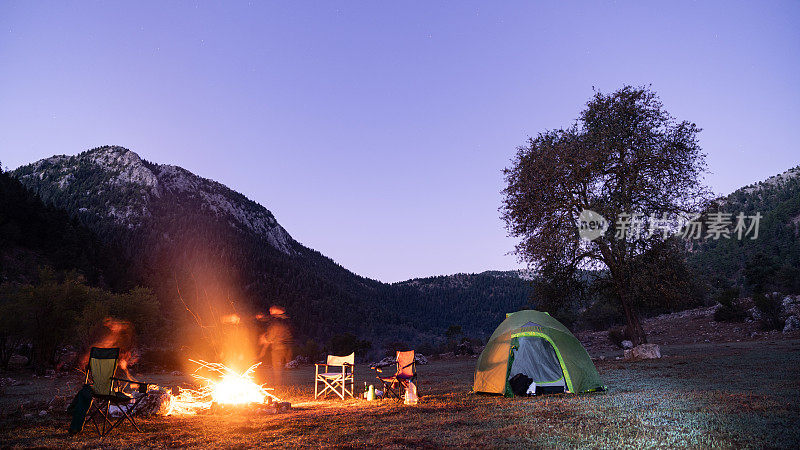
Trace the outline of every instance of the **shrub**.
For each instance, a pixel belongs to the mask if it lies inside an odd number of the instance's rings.
[[[739,305],[737,301],[739,297],[740,292],[738,288],[730,288],[722,291],[716,298],[716,300],[720,305],[715,311],[714,316],[714,320],[718,322],[743,322],[747,316],[747,312]]]
[[[357,357],[363,357],[367,351],[371,349],[372,345],[371,341],[360,340],[354,335],[350,333],[344,333],[333,336],[330,340],[326,348],[328,354],[343,356],[355,352]]]
[[[149,349],[143,352],[136,365],[137,370],[142,371],[153,371],[158,369],[170,371],[179,370],[183,367],[186,361],[185,355],[180,351],[172,349]]]
[[[439,353],[439,346],[431,342],[424,342],[417,346],[417,352],[424,355],[429,356],[434,355]]]
[[[414,349],[410,345],[404,342],[391,342],[384,345],[385,352],[385,356],[395,357],[397,351],[406,351]]]
[[[607,301],[599,300],[590,306],[585,312],[582,319],[587,328],[597,331],[609,328],[622,322],[623,316],[615,305]]]
[[[308,357],[310,361],[314,362],[322,360],[323,356],[323,351],[320,345],[315,341],[309,338],[303,345],[296,347],[295,354],[302,356]]]
[[[615,345],[620,348],[623,348],[622,342],[625,340],[631,340],[629,335],[625,326],[622,326],[609,329],[608,334],[609,340]]]
[[[781,329],[784,327],[784,322],[781,318],[782,306],[780,295],[765,295],[757,292],[753,297],[754,304],[761,314],[761,325],[763,330],[767,331]]]

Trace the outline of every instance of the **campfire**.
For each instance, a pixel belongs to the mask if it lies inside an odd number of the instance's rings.
[[[220,363],[212,363],[201,360],[189,360],[198,365],[197,372],[204,369],[213,372],[213,376],[204,376],[196,373],[192,376],[201,382],[202,387],[195,389],[181,389],[177,395],[173,395],[168,414],[181,415],[190,415],[217,407],[251,406],[255,407],[274,403],[283,404],[279,398],[268,391],[272,389],[256,383],[254,379],[254,371],[261,363],[254,364],[244,371],[240,373]]]

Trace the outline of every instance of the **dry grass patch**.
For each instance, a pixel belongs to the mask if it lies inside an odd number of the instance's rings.
[[[8,387],[0,400],[0,447],[98,448],[103,447],[140,448],[219,447],[249,448],[271,446],[359,448],[367,447],[430,448],[449,446],[478,447],[586,447],[590,448],[677,447],[704,448],[776,447],[797,448],[800,442],[800,396],[797,383],[800,366],[797,342],[759,342],[665,347],[663,360],[640,362],[602,361],[597,365],[609,390],[608,394],[566,395],[519,399],[470,394],[475,360],[470,358],[441,361],[420,367],[420,405],[411,407],[393,401],[333,400],[313,400],[313,369],[304,368],[287,374],[287,387],[276,390],[279,396],[294,403],[294,411],[270,415],[246,413],[139,419],[143,433],[133,433],[127,425],[102,441],[87,431],[73,438],[65,434],[69,418],[52,412],[39,418],[38,408],[47,407],[50,390],[58,384],[63,392],[78,389],[75,380],[25,378],[26,385]],[[370,372],[362,369],[357,383],[370,382]],[[182,381],[159,375],[161,384]]]

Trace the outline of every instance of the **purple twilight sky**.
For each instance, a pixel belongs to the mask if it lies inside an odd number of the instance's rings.
[[[0,162],[10,169],[55,154],[74,154],[105,143],[128,147],[150,161],[177,165],[221,182],[269,208],[293,237],[359,274],[389,282],[433,274],[519,268],[498,213],[503,168],[526,137],[546,129],[570,125],[596,88],[609,92],[626,84],[652,84],[672,115],[698,123],[712,173],[707,180],[714,191],[722,194],[800,164],[800,2],[611,2],[127,2],[4,2],[0,3]]]

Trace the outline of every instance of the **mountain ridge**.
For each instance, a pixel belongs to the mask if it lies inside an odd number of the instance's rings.
[[[527,304],[529,282],[498,271],[481,274],[449,275],[418,280],[428,285],[425,290],[406,284],[388,284],[354,274],[328,257],[295,241],[268,209],[220,183],[194,174],[178,166],[149,162],[125,147],[107,146],[91,149],[74,156],[58,155],[16,168],[11,174],[46,203],[63,208],[107,242],[119,243],[134,267],[130,270],[164,299],[174,298],[177,286],[183,292],[194,292],[198,278],[210,292],[221,284],[228,289],[211,295],[250,300],[243,302],[261,310],[273,303],[283,303],[298,326],[301,339],[329,337],[333,334],[351,332],[382,342],[412,342],[428,341],[442,335],[450,325],[463,324],[465,333],[477,336],[488,334],[509,309],[519,309]],[[461,280],[458,285],[436,286],[439,281],[453,277]],[[479,318],[466,317],[470,312],[481,313]],[[214,283],[206,280],[215,277],[225,281]],[[441,312],[460,311],[454,317]],[[420,315],[419,311],[435,312],[429,316]]]
[[[171,193],[194,195],[200,197],[202,207],[211,209],[215,213],[226,212],[232,225],[245,227],[254,232],[263,234],[272,246],[286,254],[291,253],[293,240],[268,209],[216,181],[198,176],[178,166],[148,162],[131,150],[118,146],[104,146],[91,149],[74,156],[59,155],[16,168],[12,173],[22,182],[41,196],[45,202],[58,203],[59,193],[42,192],[39,187],[43,182],[55,183],[61,192],[68,194],[72,183],[79,181],[76,172],[91,170],[93,165],[108,175],[99,180],[91,180],[94,187],[116,188],[124,191],[140,189],[140,196],[121,198],[127,203],[109,202],[102,208],[88,197],[78,197],[76,206],[80,213],[92,213],[112,218],[118,225],[133,229],[143,226],[143,218],[151,217],[153,212],[149,206],[149,196],[160,198]],[[103,194],[103,189],[93,192],[86,190],[86,194]],[[247,207],[237,207],[229,198]]]
[[[11,174],[47,204],[62,208],[106,242],[122,247],[131,263],[130,272],[156,291],[162,299],[174,302],[176,287],[188,293],[201,287],[221,297],[243,299],[244,303],[261,310],[273,303],[283,303],[296,323],[300,338],[326,339],[335,334],[352,332],[379,342],[419,342],[440,339],[450,325],[460,325],[469,336],[486,337],[507,312],[530,307],[535,275],[528,270],[439,275],[387,283],[359,276],[319,252],[294,240],[267,208],[216,181],[199,176],[179,166],[149,162],[125,147],[104,145],[72,156],[58,155],[16,168]],[[794,189],[800,180],[798,167],[766,180],[740,189],[724,198],[730,205],[739,204],[748,212],[768,198],[786,197],[785,189]],[[738,251],[731,243],[704,243],[702,252],[691,257],[698,268],[717,263],[729,281],[740,284],[742,267],[729,267],[730,256]],[[780,202],[781,214],[799,214],[794,206],[788,207]],[[767,225],[776,221],[774,217],[765,219]],[[752,257],[753,250],[743,249]],[[712,286],[720,280],[709,280]]]

